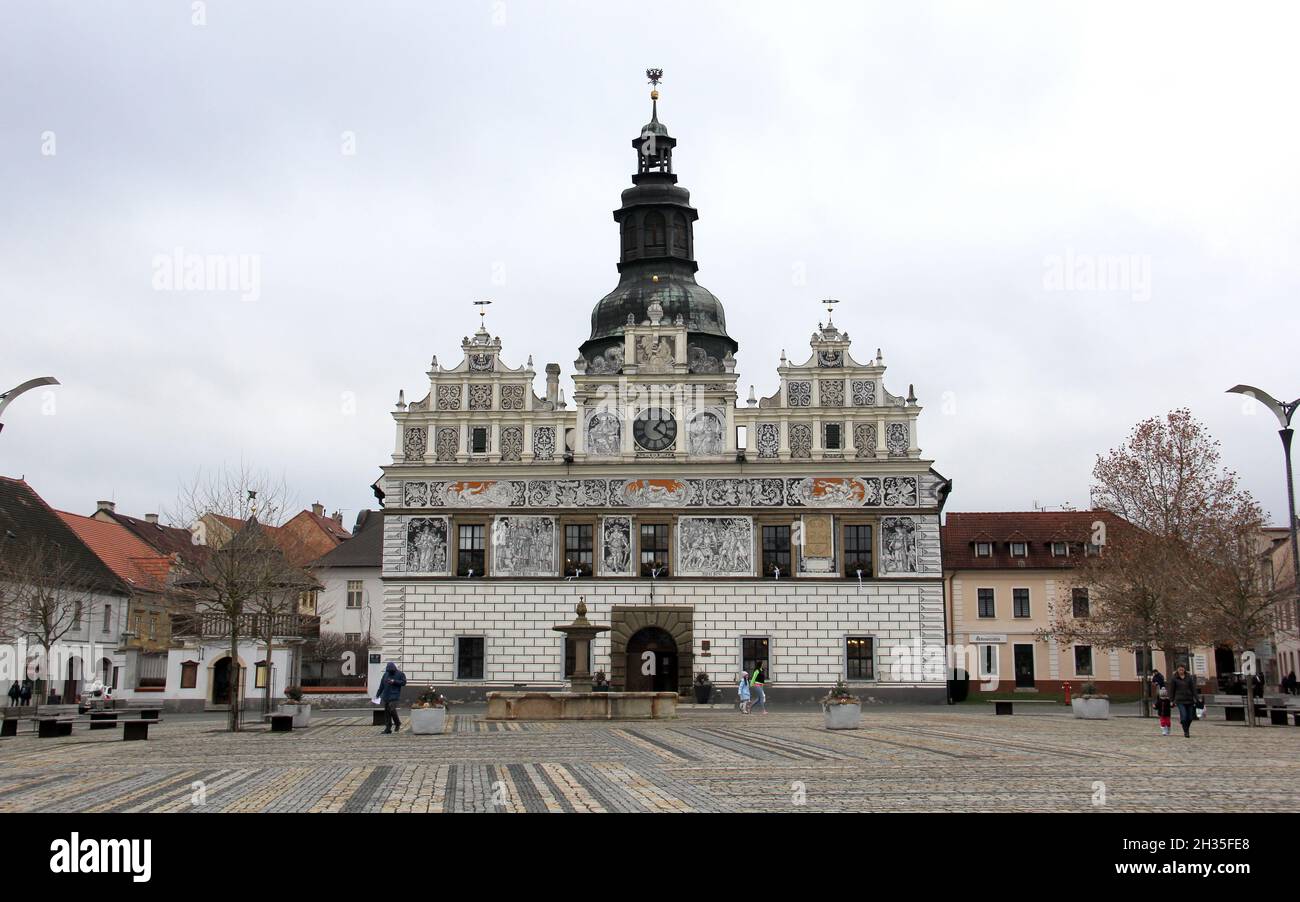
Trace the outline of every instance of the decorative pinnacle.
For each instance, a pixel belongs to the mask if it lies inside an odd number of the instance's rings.
[[[646,74],[649,80],[649,83],[657,88],[657,86],[663,75],[663,70],[660,68],[650,68],[646,70]]]
[[[486,311],[486,307],[494,302],[485,298],[481,300],[474,300],[472,303],[479,308],[480,312],[481,322],[485,319]]]
[[[832,315],[834,306],[838,304],[840,300],[834,299],[824,299],[820,302],[826,308],[828,315],[827,327],[832,326]]]

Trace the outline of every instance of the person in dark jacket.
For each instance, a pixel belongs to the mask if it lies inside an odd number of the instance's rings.
[[[28,706],[32,697],[33,689],[32,685],[29,681],[25,681],[20,690],[20,704],[23,706]]]
[[[1173,703],[1177,706],[1180,714],[1180,723],[1185,737],[1190,738],[1190,724],[1195,718],[1195,707],[1199,706],[1201,699],[1199,688],[1195,677],[1188,673],[1185,665],[1179,665],[1169,683],[1168,691]]]
[[[389,734],[400,731],[401,724],[397,711],[397,706],[401,696],[401,692],[407,681],[406,677],[396,666],[393,662],[389,662],[386,666],[384,673],[381,677],[378,696],[385,709],[385,727],[384,734]]]
[[[1159,690],[1167,688],[1166,683],[1166,679],[1158,668],[1153,668],[1150,678],[1150,682],[1153,687],[1152,695],[1159,696]]]
[[[17,682],[12,682],[8,692],[9,701],[10,706],[15,706],[19,704],[20,693],[20,689]]]

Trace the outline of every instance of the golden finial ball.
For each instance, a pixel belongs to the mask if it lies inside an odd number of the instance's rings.
[[[656,88],[654,91],[653,89],[650,95],[652,100],[657,100],[659,97],[659,93]]]
[[[652,278],[652,282],[656,284],[659,280],[659,276],[657,275],[653,275]]]

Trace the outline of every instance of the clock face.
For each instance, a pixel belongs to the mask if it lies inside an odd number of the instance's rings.
[[[656,452],[666,450],[674,444],[677,432],[677,423],[671,412],[661,408],[648,408],[638,413],[633,423],[633,436],[638,446],[646,450]]]

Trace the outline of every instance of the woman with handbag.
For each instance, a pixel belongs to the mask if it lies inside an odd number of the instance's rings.
[[[1188,673],[1185,665],[1179,665],[1169,681],[1169,693],[1180,714],[1180,722],[1185,738],[1190,738],[1190,725],[1197,715],[1195,709],[1202,704],[1199,688],[1195,677]]]

